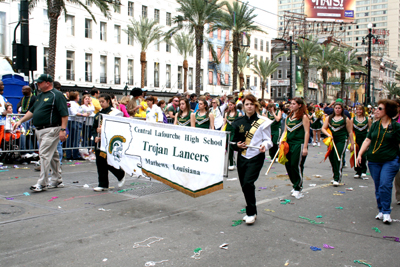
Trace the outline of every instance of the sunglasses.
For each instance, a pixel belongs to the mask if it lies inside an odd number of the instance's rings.
[[[384,108],[380,107],[376,108],[381,111],[385,109]]]

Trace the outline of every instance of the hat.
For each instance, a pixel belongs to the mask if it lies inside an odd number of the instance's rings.
[[[235,90],[235,91],[232,92],[234,93],[239,93],[240,91],[239,90]]]
[[[142,95],[142,89],[137,87],[136,87],[132,89],[130,93],[131,96],[136,97]]]
[[[372,108],[372,106],[370,105],[366,106],[369,108]]]
[[[53,77],[52,79],[51,75],[47,74],[41,74],[37,80],[34,80],[39,83],[40,83],[44,81],[49,82],[53,82]]]
[[[227,98],[233,98],[235,96],[231,95],[228,95]]]
[[[320,108],[320,106],[316,104],[314,107],[316,107]]]
[[[337,102],[344,103],[342,99],[340,98],[338,98],[338,100],[337,98],[335,102]]]
[[[87,90],[83,91],[82,95],[89,95],[91,93]]]

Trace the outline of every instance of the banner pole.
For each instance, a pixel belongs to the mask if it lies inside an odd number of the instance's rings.
[[[275,161],[275,160],[279,153],[279,148],[275,155],[266,173],[264,174],[267,176],[271,168]]]

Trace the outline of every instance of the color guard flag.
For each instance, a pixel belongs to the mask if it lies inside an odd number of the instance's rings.
[[[279,148],[279,152],[278,161],[279,163],[284,165],[289,160],[286,157],[286,155],[289,151],[289,144],[285,141],[287,141],[287,132],[286,131],[284,137],[283,137]]]
[[[325,161],[329,156],[332,151],[333,147],[332,137],[326,137],[323,141],[324,144],[328,146],[327,149],[327,154],[326,152],[325,157],[323,161]],[[332,133],[330,129],[328,127],[327,132],[330,134],[328,135],[332,135]]]

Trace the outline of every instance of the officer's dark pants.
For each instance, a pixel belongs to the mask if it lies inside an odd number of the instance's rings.
[[[265,153],[261,153],[258,155],[250,159],[245,159],[239,151],[237,162],[237,167],[240,183],[243,191],[247,206],[246,209],[246,215],[251,216],[257,214],[255,192],[255,187],[254,183],[258,178],[264,162],[265,157]]]
[[[125,175],[125,172],[121,169],[117,169],[109,165],[108,166],[106,155],[105,153],[100,151],[101,150],[96,150],[95,153],[96,159],[96,163],[98,175],[99,187],[107,188],[109,187],[108,172],[109,171],[114,174],[114,175],[119,181],[123,179]],[[104,154],[105,157],[101,156],[100,153]]]

